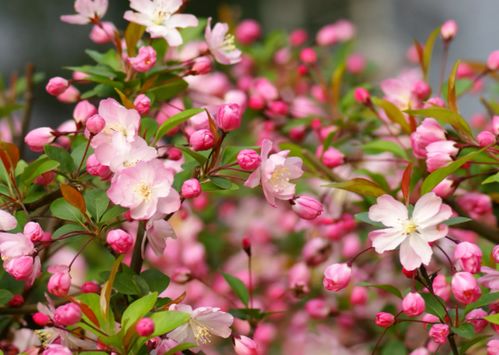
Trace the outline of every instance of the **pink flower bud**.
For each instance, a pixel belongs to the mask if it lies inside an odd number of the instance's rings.
[[[366,64],[363,56],[359,54],[352,54],[347,58],[346,63],[346,68],[350,73],[355,74],[360,74],[364,69]]]
[[[443,141],[437,141],[429,144],[426,148],[426,162],[428,171],[432,172],[451,163],[453,160],[452,158],[458,154],[459,150],[455,145],[455,141],[445,140]]]
[[[448,20],[444,22],[445,23],[441,26],[441,30],[440,32],[443,39],[443,40],[447,42],[452,40],[456,35],[458,31],[458,26],[455,20]]]
[[[78,123],[85,123],[87,119],[97,113],[97,110],[95,106],[88,101],[87,100],[83,100],[79,102],[78,102],[73,111],[73,116],[74,120]]]
[[[461,270],[474,274],[479,272],[481,267],[482,256],[482,252],[480,248],[475,244],[468,242],[460,242],[456,247],[454,251],[454,260]]]
[[[207,56],[203,56],[195,59],[192,65],[191,70],[192,74],[197,75],[202,75],[210,73],[212,70],[212,60]]]
[[[472,310],[465,317],[466,322],[472,324],[476,333],[483,331],[488,324],[488,320],[483,319],[489,314],[480,308]]]
[[[317,32],[316,37],[316,41],[318,45],[323,46],[329,46],[334,44],[338,42],[339,40],[337,33],[337,29],[335,24],[328,24],[323,27]]]
[[[29,256],[18,256],[4,261],[3,267],[14,279],[19,280],[25,280],[29,278],[32,274],[34,269],[34,262],[33,257]]]
[[[489,70],[494,71],[498,70],[499,68],[499,50],[494,50],[489,56],[487,62],[487,66]]]
[[[140,115],[144,115],[148,113],[151,107],[151,101],[147,95],[143,94],[139,94],[135,99],[133,103],[135,108],[139,113]]]
[[[49,268],[49,272],[54,272],[50,278],[48,282],[47,288],[48,292],[55,296],[62,297],[66,296],[68,294],[71,284],[71,277],[69,273],[69,269],[63,266],[59,266],[55,269],[51,266]]]
[[[365,305],[368,299],[368,292],[366,288],[365,287],[355,286],[352,290],[352,292],[350,296],[350,302],[354,305]]]
[[[243,335],[238,338],[234,338],[234,350],[237,355],[262,355],[262,353],[260,349],[258,344],[252,339]]]
[[[450,329],[449,331],[449,326],[446,324],[435,324],[430,328],[429,335],[435,343],[440,344],[444,344],[447,340],[447,336],[449,335]]]
[[[71,350],[67,347],[59,344],[51,343],[53,344],[49,344],[41,354],[42,355],[71,355],[73,354]]]
[[[261,162],[261,158],[259,154],[255,151],[250,149],[243,149],[238,153],[237,158],[237,162],[240,167],[244,170],[248,171],[252,171],[259,167]]]
[[[289,271],[288,275],[289,281],[289,288],[293,291],[296,296],[301,296],[309,292],[309,285],[311,274],[309,269],[305,263],[299,262],[292,267]]]
[[[95,281],[86,281],[88,282],[84,282],[81,286],[80,289],[82,293],[100,293],[100,291],[101,289],[99,284]]]
[[[457,69],[456,73],[456,77],[460,79],[467,78],[471,78],[474,74],[473,68],[469,65],[465,63],[460,63]]]
[[[11,307],[19,307],[23,305],[24,303],[24,297],[20,294],[14,294],[7,304]]]
[[[433,279],[432,286],[434,291],[436,295],[443,299],[444,301],[448,301],[450,299],[451,291],[450,285],[448,284],[444,275],[440,274]]]
[[[110,177],[111,173],[109,167],[102,165],[97,159],[95,155],[96,154],[92,154],[87,158],[86,165],[86,169],[89,174],[93,176],[98,176],[105,180],[106,179]]]
[[[317,54],[314,49],[310,48],[306,48],[302,49],[299,55],[300,59],[303,63],[311,65],[311,64],[315,64],[317,61]]]
[[[323,207],[321,202],[314,198],[305,195],[301,195],[292,200],[292,208],[295,213],[300,217],[307,220],[312,220],[316,218],[323,213]]]
[[[455,188],[455,186],[454,181],[449,178],[446,178],[440,182],[432,191],[438,196],[442,198],[448,197],[449,196],[454,192]]]
[[[412,91],[416,97],[420,100],[424,100],[428,98],[431,94],[431,87],[425,82],[421,80],[415,83],[413,88]]]
[[[451,288],[455,298],[459,302],[463,304],[469,304],[476,301],[481,295],[481,291],[476,280],[471,273],[467,272],[457,272],[453,277],[451,283]]]
[[[268,108],[269,113],[272,115],[279,116],[284,116],[288,114],[289,110],[288,106],[284,101],[280,100],[276,100],[269,103]]]
[[[319,298],[315,298],[308,301],[305,305],[305,309],[310,316],[315,319],[326,319],[328,316],[331,310],[331,308],[325,300]]]
[[[89,78],[89,74],[81,72],[82,71],[74,71],[72,75],[72,79],[75,81],[84,82]]]
[[[253,110],[260,110],[264,108],[265,106],[265,102],[264,98],[258,95],[251,95],[248,102],[248,107],[252,109]]]
[[[425,309],[425,301],[419,293],[415,292],[409,292],[404,298],[402,302],[402,311],[407,315],[412,317],[417,316],[423,313]]]
[[[492,132],[488,131],[481,131],[477,136],[477,142],[479,143],[480,147],[485,147],[496,143],[496,138],[494,134]]]
[[[135,327],[136,331],[139,336],[143,336],[146,337],[150,335],[154,332],[155,326],[153,320],[149,318],[145,317],[138,321]]]
[[[243,21],[236,27],[235,34],[237,41],[243,44],[248,45],[259,39],[261,35],[261,28],[258,22],[252,19],[248,19]]]
[[[26,223],[25,228],[24,226],[23,234],[33,242],[37,242],[42,240],[44,231],[38,223],[29,221],[31,222]]]
[[[137,56],[128,58],[129,63],[135,71],[143,73],[148,71],[155,65],[156,61],[156,52],[153,47],[149,46],[145,46],[140,48]]]
[[[438,317],[434,315],[429,313],[425,313],[422,318],[422,321],[429,323],[439,323],[440,321]],[[424,324],[424,328],[427,329],[432,325],[430,324]]]
[[[181,188],[181,193],[182,197],[186,198],[186,199],[198,197],[201,194],[202,190],[199,180],[195,179],[196,178],[192,178],[185,181],[184,182]]]
[[[493,260],[497,263],[499,263],[499,245],[498,245],[494,246],[494,247],[492,251],[492,256]]]
[[[189,143],[193,150],[198,151],[206,150],[210,149],[214,146],[215,142],[215,138],[213,134],[210,130],[206,129],[202,129],[194,132],[189,136]]]
[[[105,44],[113,41],[115,36],[116,29],[113,23],[109,22],[101,22],[100,25],[94,25],[90,33],[90,39],[94,42],[98,44]]]
[[[499,339],[493,339],[487,342],[487,355],[495,355],[499,354]]]
[[[63,93],[57,96],[57,100],[61,102],[70,104],[75,102],[79,100],[80,96],[80,94],[79,90],[75,87],[71,85],[63,92]]]
[[[322,155],[322,159],[321,159],[324,165],[329,168],[334,168],[343,164],[344,162],[344,154],[335,148],[331,147],[329,147]],[[320,146],[320,150],[322,150],[322,146]]]
[[[232,104],[226,104],[219,106],[216,116],[216,123],[219,128],[226,132],[232,131],[240,127],[242,114],[241,109],[239,105],[234,103]]]
[[[323,285],[326,290],[331,291],[337,292],[341,290],[346,287],[349,283],[351,279],[351,268],[345,263],[340,264],[333,264],[327,267],[324,273]]]
[[[102,131],[106,124],[104,119],[99,115],[95,114],[86,121],[86,128],[91,134],[95,135]]]
[[[431,143],[439,141],[443,141],[446,139],[444,130],[437,121],[431,118],[425,118],[421,124],[417,127],[416,131],[412,133],[411,138],[411,144],[414,151],[414,155],[419,158],[426,158],[427,153],[425,148]]]
[[[53,96],[57,96],[63,93],[69,86],[69,81],[61,77],[54,77],[50,79],[45,88],[48,93]]]
[[[110,246],[116,253],[123,254],[127,253],[133,245],[133,239],[131,235],[121,229],[115,229],[108,232],[106,239],[107,242]]]
[[[63,305],[56,308],[54,315],[54,321],[57,325],[64,326],[69,326],[74,324],[80,321],[82,315],[80,308],[77,304],[73,303],[68,303]]]
[[[354,98],[357,102],[361,104],[366,105],[370,104],[371,101],[369,92],[368,91],[368,90],[362,87],[359,87],[354,90]]]
[[[387,328],[391,326],[395,323],[395,317],[391,313],[383,312],[379,312],[376,314],[375,321],[376,325],[383,328]]]
[[[45,314],[40,312],[37,312],[33,314],[32,318],[35,324],[36,324],[43,327],[49,324],[51,321],[49,316]]]
[[[292,32],[289,37],[290,44],[295,47],[297,47],[302,45],[308,40],[308,36],[307,32],[303,29],[297,29]]]
[[[41,127],[35,129],[31,131],[25,136],[24,140],[31,150],[35,152],[43,152],[44,146],[51,143],[55,140],[55,136],[52,134],[53,130],[49,127]]]

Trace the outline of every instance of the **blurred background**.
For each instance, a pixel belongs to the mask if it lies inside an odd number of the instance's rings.
[[[381,77],[397,72],[404,64],[405,53],[414,38],[423,42],[431,31],[448,19],[455,19],[459,25],[459,34],[451,49],[450,60],[454,62],[456,58],[485,60],[488,54],[498,47],[499,22],[497,18],[499,11],[499,0],[331,0],[190,0],[186,11],[201,17],[216,16],[220,9],[229,8],[240,18],[253,18],[261,21],[264,30],[290,30],[301,27],[314,32],[322,26],[342,18],[350,19],[357,26],[358,36],[356,51],[363,54],[377,65]],[[88,38],[91,26],[79,26],[62,23],[59,19],[60,15],[73,13],[73,0],[0,0],[0,73],[6,81],[14,73],[22,74],[27,63],[35,64],[37,70],[46,74],[46,78],[56,75],[69,77],[70,72],[61,67],[82,65],[88,61],[83,49],[99,47]],[[71,118],[72,105],[60,104],[43,91],[45,81],[37,87],[32,126],[38,126],[44,123],[53,124]],[[105,20],[112,21],[120,27],[124,28],[123,12],[128,8],[128,0],[109,0],[110,5]],[[438,64],[441,53],[441,44],[435,50],[435,59]]]

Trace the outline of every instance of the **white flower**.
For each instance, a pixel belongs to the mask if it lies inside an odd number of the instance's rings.
[[[241,59],[241,51],[237,49],[234,43],[234,36],[228,33],[229,29],[228,25],[225,23],[216,23],[213,29],[211,29],[211,18],[209,18],[207,24],[205,31],[205,39],[208,45],[210,51],[216,60],[218,62],[226,65],[238,63]]]
[[[61,20],[68,23],[73,24],[78,24],[82,25],[90,23],[94,19],[103,17],[107,10],[108,4],[108,0],[76,0],[74,5],[75,11],[78,13],[74,15],[65,15],[61,16]]]
[[[17,221],[15,217],[11,214],[8,212],[1,209],[0,210],[0,230],[6,231],[14,229],[17,225]]]
[[[422,196],[416,203],[411,218],[406,206],[389,195],[379,196],[376,204],[369,209],[369,218],[373,221],[380,222],[387,228],[370,232],[369,237],[376,252],[380,253],[396,249],[400,244],[400,262],[406,270],[413,270],[419,267],[422,263],[426,265],[431,261],[432,249],[429,243],[445,237],[449,228],[445,225],[440,224],[451,217],[452,211],[450,207],[442,203],[442,199],[431,192]]]
[[[127,20],[145,26],[148,33],[154,38],[164,37],[170,46],[180,46],[183,42],[181,35],[177,28],[194,27],[198,25],[198,20],[194,15],[186,14],[175,14],[182,5],[182,0],[130,0],[130,7],[138,12],[131,11],[127,11],[123,17]]]
[[[190,320],[185,324],[177,328],[168,334],[169,338],[174,340],[179,343],[195,343],[199,345],[210,344],[212,336],[218,336],[223,338],[227,338],[230,336],[231,332],[230,326],[232,325],[234,319],[232,315],[228,313],[220,311],[220,308],[206,307],[200,307],[193,310],[190,305],[175,304],[170,306],[170,310],[180,311],[190,314],[191,316]]]

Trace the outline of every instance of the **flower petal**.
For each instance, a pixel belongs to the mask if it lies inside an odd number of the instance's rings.
[[[386,229],[376,230],[369,233],[369,237],[372,241],[372,245],[377,253],[382,253],[386,251],[394,250],[403,242],[406,237],[400,230],[392,228],[388,228]]]
[[[377,198],[377,203],[369,208],[369,218],[374,221],[383,223],[385,226],[392,227],[396,227],[400,226],[408,220],[408,212],[406,206],[389,195],[383,195]]]

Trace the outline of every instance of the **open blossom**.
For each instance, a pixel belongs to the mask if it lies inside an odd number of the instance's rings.
[[[446,324],[435,324],[430,328],[429,335],[433,340],[435,342],[438,344],[444,344],[447,340],[447,336],[449,335],[450,331],[449,326]]]
[[[498,291],[499,289],[499,271],[495,269],[489,268],[491,267],[481,266],[481,272],[485,274],[477,280],[482,285],[488,288],[493,292]]]
[[[422,122],[417,128],[416,131],[411,134],[411,143],[413,150],[415,156],[419,158],[426,158],[427,155],[426,148],[429,144],[438,141],[443,141],[446,139],[445,135],[445,131],[437,121],[431,118],[425,118]]]
[[[387,79],[381,82],[380,86],[387,100],[391,102],[402,110],[413,108],[418,101],[418,100],[413,91],[414,86],[422,79],[421,72],[419,69],[412,69],[401,73],[398,77]]]
[[[66,23],[82,25],[90,23],[93,20],[97,18],[102,18],[106,12],[108,7],[108,0],[76,0],[74,5],[75,11],[78,13],[74,15],[65,15],[61,16],[61,20]]]
[[[13,229],[17,226],[17,221],[15,217],[11,214],[8,212],[1,209],[0,210],[0,230],[7,231]]]
[[[172,188],[173,178],[172,172],[157,158],[148,162],[139,162],[135,166],[121,170],[114,178],[107,193],[112,202],[130,209],[132,219],[149,219],[157,212],[166,214],[176,212],[180,206],[180,201],[179,194]]]
[[[208,307],[200,307],[193,310],[191,306],[182,304],[174,304],[169,307],[169,310],[184,312],[190,314],[190,318],[188,322],[177,328],[168,334],[168,337],[180,343],[194,343],[198,345],[210,343],[213,336],[218,336],[223,338],[227,338],[230,336],[231,332],[230,326],[232,325],[234,319],[232,315],[222,311],[218,308]]]
[[[451,217],[452,211],[450,207],[442,203],[442,199],[431,192],[422,196],[415,205],[412,215],[411,217],[406,206],[389,195],[379,196],[376,204],[369,209],[369,218],[374,221],[382,223],[387,228],[370,232],[369,237],[372,241],[373,246],[378,253],[393,250],[400,245],[400,262],[406,270],[414,270],[422,264],[429,265],[433,251],[429,243],[445,237],[448,230],[448,226],[440,224]]]
[[[237,355],[260,355],[261,351],[258,344],[252,339],[248,337],[244,336],[240,336],[239,338],[235,338],[234,341],[234,350]]]
[[[211,18],[209,18],[205,31],[205,39],[211,53],[217,62],[226,65],[238,63],[241,59],[241,51],[234,45],[234,36],[228,33],[230,27],[225,23],[216,23],[212,30],[211,25]]]
[[[275,207],[275,200],[288,200],[292,199],[295,193],[295,185],[289,181],[298,178],[303,174],[302,165],[302,160],[297,157],[292,157],[288,158],[289,151],[283,151],[269,155],[272,148],[272,142],[266,139],[262,142],[261,155],[261,165],[250,175],[244,185],[253,188],[261,183],[264,194],[268,202]]]
[[[142,25],[146,27],[146,31],[150,34],[152,38],[159,38],[163,36],[170,46],[175,47],[182,44],[183,40],[178,28],[194,27],[198,25],[198,20],[194,15],[188,14],[176,14],[182,5],[182,0],[130,0],[130,7],[137,12],[128,10],[123,17],[129,21]]]

